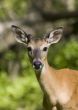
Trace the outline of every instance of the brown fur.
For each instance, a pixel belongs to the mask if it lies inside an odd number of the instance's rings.
[[[44,72],[42,73],[41,74],[39,78],[38,76],[38,79],[42,88],[44,92],[44,104],[43,102],[45,109],[46,110],[55,110],[55,107],[54,109],[55,105],[57,108],[56,110],[78,110],[78,71],[73,70],[69,69],[64,69],[56,70],[52,68],[46,63],[46,68]],[[60,94],[61,90],[62,92],[62,87],[63,88],[65,93],[65,91],[69,91],[68,92],[67,96],[69,97],[68,102],[67,100],[65,104],[64,102],[64,104],[59,101],[56,95],[56,92],[59,96]],[[59,95],[57,92],[60,90]]]
[[[44,65],[45,65],[42,70],[40,74],[38,74],[36,73],[37,78],[39,82],[44,93],[43,104],[43,105],[45,109],[46,110],[78,110],[78,71],[73,70],[69,69],[64,69],[56,70],[48,65],[47,58],[47,56],[45,56],[44,60],[42,56],[41,59],[41,60]],[[31,41],[28,45],[28,46],[32,45],[34,48],[38,48],[43,45],[47,45],[47,41],[46,43],[45,40],[39,40],[35,42],[36,41],[32,40]],[[64,101],[65,99],[65,103]]]
[[[12,27],[17,36],[16,35],[16,40],[21,43],[28,45],[26,46],[31,48],[31,51],[29,51],[29,55],[32,59],[32,63],[34,60],[38,61],[36,60],[40,61],[43,66],[43,67],[40,71],[36,71],[36,75],[42,89],[44,94],[43,103],[44,109],[47,110],[78,110],[78,71],[73,70],[69,69],[63,69],[57,70],[53,68],[51,68],[48,64],[47,59],[47,55],[48,51],[45,51],[43,50],[45,46],[46,47],[49,48],[50,45],[54,43],[56,43],[60,40],[62,36],[63,30],[62,28],[59,28],[49,33],[47,38],[41,39],[35,39],[30,35],[29,35],[22,30],[18,27],[13,25]]]

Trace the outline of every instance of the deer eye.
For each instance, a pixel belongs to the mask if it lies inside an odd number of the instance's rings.
[[[27,47],[27,49],[30,53],[32,50],[32,48],[31,47]]]
[[[45,47],[44,46],[43,51],[47,51],[47,49],[49,48]]]

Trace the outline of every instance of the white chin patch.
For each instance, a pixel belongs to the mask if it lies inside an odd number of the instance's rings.
[[[40,65],[40,69],[42,69],[42,65]]]
[[[35,66],[33,65],[34,70],[35,68]]]

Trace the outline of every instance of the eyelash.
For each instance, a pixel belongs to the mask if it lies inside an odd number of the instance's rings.
[[[44,46],[43,51],[47,51],[47,49],[49,48],[45,47]]]
[[[27,49],[30,53],[32,51],[31,47],[28,47]]]

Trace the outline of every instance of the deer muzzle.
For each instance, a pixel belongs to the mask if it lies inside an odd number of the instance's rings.
[[[42,64],[41,61],[37,60],[33,62],[33,65],[34,69],[38,70],[42,68]]]

